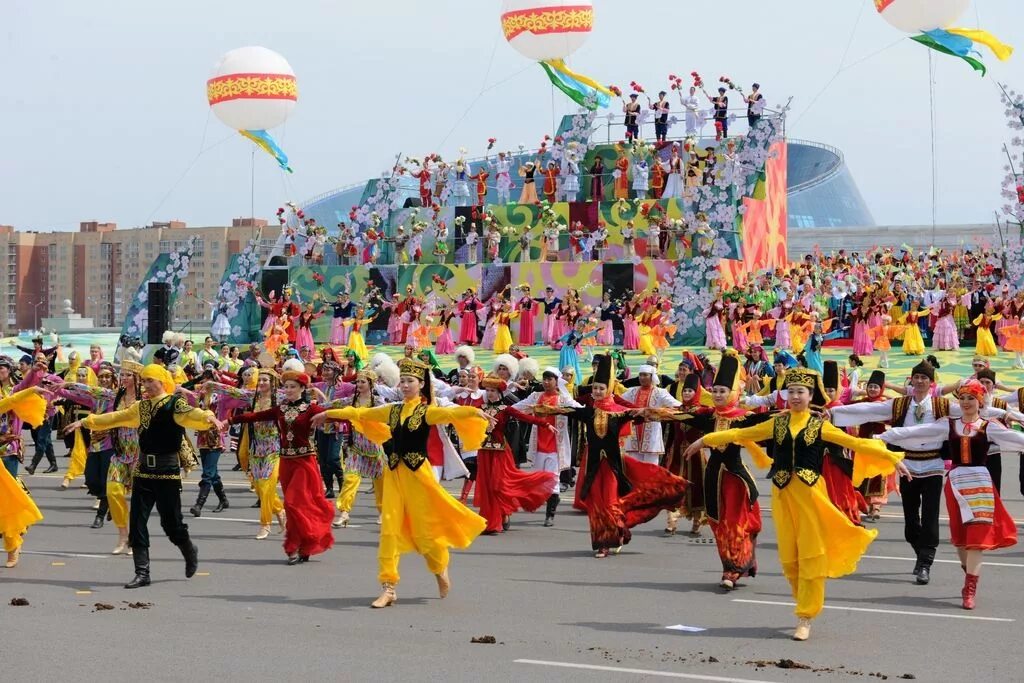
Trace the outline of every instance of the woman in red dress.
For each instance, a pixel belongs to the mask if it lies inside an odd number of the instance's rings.
[[[547,501],[557,478],[557,473],[542,470],[531,472],[522,471],[517,468],[505,437],[509,419],[531,424],[537,429],[547,429],[554,435],[556,427],[548,421],[526,414],[503,403],[502,398],[507,388],[507,383],[495,375],[483,379],[481,385],[485,392],[482,411],[495,421],[488,428],[484,443],[477,452],[476,491],[474,502],[487,522],[484,535],[493,535],[509,529],[510,514],[521,509],[532,512]]]
[[[687,483],[684,479],[670,474],[664,468],[623,456],[620,447],[620,437],[629,430],[631,422],[646,411],[634,408],[624,408],[614,397],[614,363],[610,355],[599,355],[594,358],[597,366],[590,389],[594,405],[580,408],[549,408],[541,405],[534,408],[535,414],[550,412],[572,414],[583,422],[587,435],[587,459],[582,471],[583,481],[579,485],[579,498],[586,505],[595,557],[602,558],[618,553],[631,539],[631,528],[656,517],[659,511],[678,508],[685,496]]]
[[[326,409],[311,402],[307,394],[310,378],[306,373],[290,370],[282,373],[282,386],[286,401],[267,410],[234,415],[230,419],[230,423],[250,423],[273,421],[277,423],[281,441],[279,478],[284,495],[284,506],[288,521],[283,545],[290,565],[306,562],[313,555],[322,553],[333,546],[334,539],[331,527],[333,512],[331,505],[324,496],[316,449],[311,439],[312,431],[310,420]]]
[[[961,593],[963,609],[974,609],[977,589],[984,551],[1010,547],[1017,543],[1017,527],[1003,505],[986,466],[990,444],[995,443],[1005,452],[1024,450],[1024,434],[1010,429],[998,422],[982,418],[979,412],[985,399],[986,390],[978,380],[970,379],[958,389],[962,418],[940,418],[931,423],[891,429],[878,437],[887,443],[909,448],[921,440],[943,438],[948,444],[947,457],[953,461],[944,488],[952,543],[956,548],[966,579]],[[904,470],[901,475],[908,477],[909,473]]]

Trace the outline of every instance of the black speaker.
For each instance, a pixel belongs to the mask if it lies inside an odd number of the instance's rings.
[[[423,205],[421,199],[418,197],[408,197],[405,201],[402,208],[421,208]]]
[[[148,286],[148,321],[147,344],[163,344],[162,338],[165,331],[170,328],[170,313],[169,306],[171,289],[169,283],[163,282],[150,282]]]

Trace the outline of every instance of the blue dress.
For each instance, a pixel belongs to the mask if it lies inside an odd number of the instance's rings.
[[[574,377],[577,382],[581,381],[582,376],[579,361],[577,347],[583,340],[597,335],[600,330],[595,330],[582,334],[574,330],[571,330],[558,339],[561,345],[558,368],[560,372],[567,367],[573,368],[575,374]]]

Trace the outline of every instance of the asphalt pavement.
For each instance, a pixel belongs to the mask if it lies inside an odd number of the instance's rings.
[[[0,570],[0,656],[4,681],[50,680],[70,675],[80,681],[291,680],[314,677],[335,680],[637,681],[664,678],[705,681],[915,680],[922,681],[1021,681],[1019,644],[1024,613],[1024,547],[993,553],[981,576],[977,610],[960,609],[961,572],[946,526],[930,586],[913,585],[911,553],[903,538],[899,498],[893,497],[876,526],[881,531],[854,575],[828,583],[826,609],[815,622],[809,642],[792,642],[792,599],[778,563],[766,481],[759,481],[765,520],[758,547],[759,574],[732,593],[716,587],[721,567],[707,528],[702,542],[685,534],[663,537],[664,516],[638,528],[621,555],[598,560],[591,556],[586,516],[562,506],[554,528],[542,528],[543,512],[514,515],[510,532],[477,540],[469,550],[452,552],[452,594],[439,600],[434,579],[418,555],[403,556],[397,605],[380,611],[368,607],[380,590],[376,578],[377,515],[365,481],[348,528],[335,530],[336,547],[306,564],[287,567],[278,535],[255,541],[258,517],[248,485],[225,457],[222,468],[232,507],[194,520],[186,511],[197,491],[197,473],[185,485],[183,507],[200,555],[199,574],[187,581],[181,556],[151,519],[153,586],[129,592],[121,587],[133,576],[131,559],[108,555],[116,543],[116,528],[90,529],[94,514],[84,489],[57,490],[60,474],[25,477],[46,519],[29,531],[19,567]],[[1004,462],[1004,497],[1011,514],[1024,521],[1016,457]],[[9,605],[14,598],[26,598],[28,606]],[[492,635],[494,644],[470,641]],[[456,493],[462,481],[446,484]]]

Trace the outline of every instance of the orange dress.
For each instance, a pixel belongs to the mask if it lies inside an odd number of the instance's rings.
[[[616,170],[619,175],[615,178],[614,187],[614,195],[615,199],[629,199],[629,183],[628,179],[629,161],[624,157],[620,157],[616,163]]]

